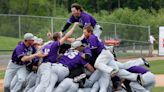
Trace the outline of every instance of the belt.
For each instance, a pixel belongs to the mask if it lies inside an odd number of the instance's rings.
[[[22,61],[16,61],[10,60],[15,64],[20,65],[24,65]]]
[[[56,62],[56,63],[65,67],[69,69],[69,67],[68,66],[58,62]]]
[[[47,60],[46,61],[42,61],[42,63],[48,63],[46,62],[52,63],[56,63],[58,61],[51,62]]]
[[[42,61],[42,63],[46,63],[50,61]],[[51,63],[51,62],[50,63]]]

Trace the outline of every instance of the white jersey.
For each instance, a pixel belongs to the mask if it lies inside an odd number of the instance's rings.
[[[151,34],[149,37],[149,42],[152,44],[154,44],[155,39]]]

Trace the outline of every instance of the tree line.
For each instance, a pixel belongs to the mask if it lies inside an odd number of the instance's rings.
[[[108,11],[106,12],[110,13],[114,10],[118,8],[128,8],[137,10],[139,6],[140,7],[143,9],[151,10],[152,9],[159,10],[159,9],[164,7],[164,0],[0,0],[0,13],[3,14],[15,14],[32,15],[49,16],[58,16],[58,11],[62,10],[59,8],[63,8],[65,12],[70,12],[70,8],[71,4],[76,2],[77,3],[81,4],[85,10],[91,13],[98,13],[103,10]]]
[[[81,4],[86,11],[90,13],[99,21],[103,21],[117,23],[134,24],[139,25],[150,26],[151,28],[151,33],[153,33],[157,39],[158,35],[158,27],[164,25],[164,0],[0,0],[0,14],[7,14],[28,15],[46,16],[59,17],[63,17],[68,18],[70,15],[70,8],[71,4],[76,2],[77,3]],[[42,21],[38,19],[39,20],[27,18],[22,20],[22,30],[26,30],[30,32],[36,31],[40,31],[44,32],[48,29],[47,26],[50,22],[51,21],[47,22],[47,20]],[[18,18],[17,18],[0,17],[0,28],[1,34],[10,35],[7,33],[12,31],[15,35],[19,34],[14,30],[18,30]],[[60,31],[65,22],[65,21],[61,20],[61,24],[60,22],[57,26],[54,21],[54,27],[58,28],[56,30]],[[59,22],[59,20],[55,21]],[[104,26],[106,25],[101,25]]]

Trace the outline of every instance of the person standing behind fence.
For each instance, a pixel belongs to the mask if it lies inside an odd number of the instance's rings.
[[[79,22],[81,28],[82,28],[87,25],[90,25],[94,28],[93,33],[99,38],[102,32],[102,27],[99,25],[98,25],[96,21],[90,14],[86,13],[80,5],[76,3],[75,3],[71,5],[71,10],[72,14],[69,19],[68,19],[66,24],[65,25],[62,30],[62,32],[64,32],[68,29],[71,24],[75,22]]]
[[[156,41],[156,40],[152,34],[149,36],[149,56],[152,57],[153,55],[154,45],[154,41]]]

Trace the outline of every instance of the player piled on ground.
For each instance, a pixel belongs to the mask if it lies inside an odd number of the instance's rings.
[[[124,63],[120,63],[119,61],[115,61],[114,57],[110,50],[104,44],[96,33],[94,29],[101,30],[96,24],[97,24],[94,18],[83,11],[80,5],[74,3],[71,8],[72,14],[73,14],[65,26],[63,30],[64,32],[68,28],[71,23],[74,23],[73,27],[64,35],[62,35],[62,32],[57,32],[52,35],[49,32],[48,35],[51,41],[46,43],[42,43],[42,39],[39,39],[29,32],[24,35],[24,40],[19,43],[14,50],[12,56],[11,60],[8,65],[5,75],[4,86],[4,91],[7,92],[117,92],[151,92],[151,88],[155,85],[155,79],[154,75],[149,71],[142,66],[145,65],[149,67],[148,62],[144,58],[140,58],[133,60],[128,61]],[[83,30],[83,36],[79,38],[73,38],[73,40],[69,38],[75,31],[77,26],[82,26]],[[72,42],[68,44],[63,43],[67,41]],[[146,79],[149,78],[149,80]]]

